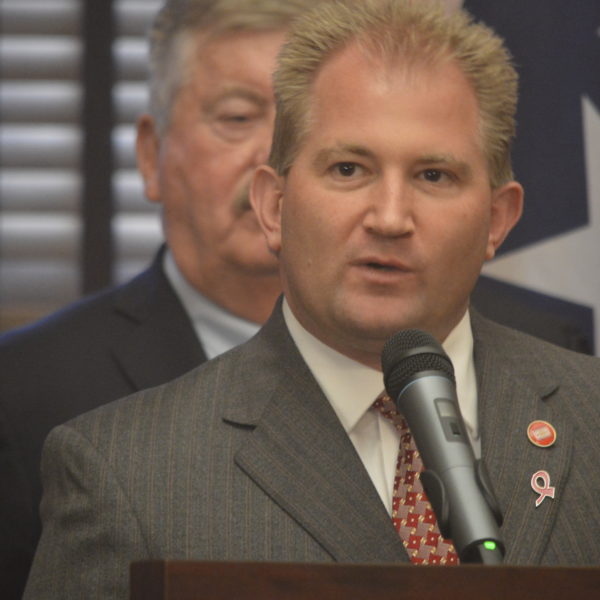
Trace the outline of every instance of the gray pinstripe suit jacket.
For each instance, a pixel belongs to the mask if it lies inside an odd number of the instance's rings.
[[[350,441],[289,336],[278,305],[269,322],[253,340],[167,384],[102,407],[52,431],[47,441],[43,459],[44,498],[42,503],[43,533],[26,591],[25,599],[127,598],[129,561],[150,558],[289,561],[406,562],[407,556],[385,510]],[[600,360],[566,351],[490,322],[473,313],[483,451],[505,518],[506,561],[513,564],[600,564]],[[526,438],[526,427],[533,419],[544,419],[555,425],[559,441],[550,449],[535,448]],[[530,476],[539,469],[547,470],[556,489],[556,499],[547,498],[537,509]]]

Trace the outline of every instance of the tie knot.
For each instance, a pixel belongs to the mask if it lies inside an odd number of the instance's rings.
[[[385,418],[390,420],[399,431],[403,431],[407,429],[406,421],[398,411],[394,402],[385,392],[382,392],[373,403],[372,407],[381,413]]]

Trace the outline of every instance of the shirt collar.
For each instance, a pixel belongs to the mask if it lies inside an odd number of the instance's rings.
[[[261,326],[234,315],[208,299],[189,284],[177,266],[171,253],[168,249],[163,256],[163,267],[165,274],[193,325],[196,334],[208,358],[210,359],[246,341],[256,333]]]
[[[348,358],[320,341],[307,331],[298,321],[284,298],[283,305],[283,315],[289,331],[301,354],[337,415],[348,434],[384,389],[382,373]],[[474,400],[471,382],[475,381],[472,355],[473,341],[468,310],[459,323],[451,332],[442,346],[454,365],[459,403],[463,417],[469,429],[477,426],[476,403],[476,394]]]
[[[324,344],[311,334],[301,325],[293,314],[285,298],[283,304],[284,319],[292,337],[304,359],[347,432],[351,431],[384,388],[383,376],[381,372],[361,364],[336,351]]]
[[[450,333],[442,345],[453,365],[456,383],[457,397],[462,416],[472,441],[476,441],[479,437],[478,428],[477,405],[477,395],[475,369],[473,355],[473,338],[469,313],[467,310],[462,319]]]

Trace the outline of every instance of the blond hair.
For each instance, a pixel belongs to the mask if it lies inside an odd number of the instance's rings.
[[[159,132],[164,132],[168,124],[173,101],[191,66],[191,55],[196,37],[200,32],[212,37],[217,37],[238,31],[275,31],[288,28],[292,20],[316,5],[319,0],[167,0],[156,16],[149,32],[150,53],[149,76],[150,96],[150,112],[156,122]]]
[[[318,71],[330,55],[356,41],[367,52],[374,52],[390,61],[401,61],[401,65],[425,65],[451,60],[456,62],[474,89],[480,110],[480,132],[483,150],[487,160],[491,185],[495,188],[512,179],[510,149],[515,130],[515,114],[517,98],[517,74],[511,63],[511,58],[501,39],[488,28],[474,22],[465,11],[448,12],[444,5],[430,0],[338,0],[324,3],[296,22],[287,43],[283,46],[274,80],[277,112],[273,143],[269,162],[281,175],[286,174],[294,161],[309,125],[311,87]]]

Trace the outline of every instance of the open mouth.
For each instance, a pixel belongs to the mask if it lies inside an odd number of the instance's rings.
[[[394,271],[398,270],[398,268],[394,266],[390,265],[386,265],[379,263],[373,263],[371,262],[366,264],[367,267],[382,271]]]

